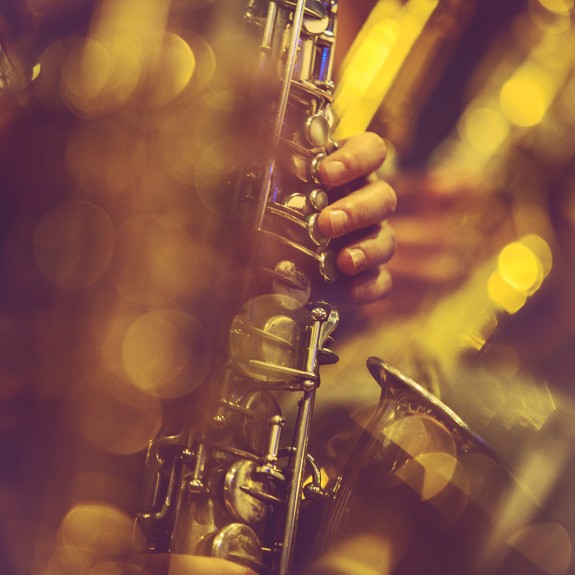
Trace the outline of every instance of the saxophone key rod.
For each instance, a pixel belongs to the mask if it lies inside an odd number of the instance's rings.
[[[288,101],[290,93],[290,87],[296,66],[298,45],[303,23],[303,16],[306,2],[303,0],[298,0],[295,8],[293,12],[293,17],[292,28],[282,84],[281,92],[275,119],[273,139],[271,146],[272,150],[277,150],[281,138]],[[272,186],[273,175],[275,171],[276,155],[274,152],[270,156],[265,169],[265,173],[257,203],[255,218],[255,226],[256,230],[260,230],[262,226]],[[268,19],[274,11],[270,10]]]
[[[288,575],[291,571],[294,552],[296,534],[303,491],[302,487],[307,456],[309,440],[316,390],[320,382],[317,376],[314,380],[310,379],[302,384],[305,390],[301,402],[299,415],[300,419],[296,435],[294,461],[286,514],[279,566],[279,575]],[[317,372],[318,366],[318,355],[322,333],[322,324],[329,319],[329,314],[324,308],[318,306],[311,311],[313,322],[311,329],[310,342],[308,349],[306,370],[311,373]]]

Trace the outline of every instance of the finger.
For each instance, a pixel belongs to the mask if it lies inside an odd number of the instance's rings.
[[[353,302],[359,304],[365,304],[374,302],[384,298],[389,295],[392,287],[392,278],[390,273],[386,266],[380,266],[380,267],[355,277],[351,278],[347,281],[346,290],[348,293],[348,298]]]
[[[337,258],[337,264],[338,268],[343,274],[352,276],[380,266],[382,264],[390,260],[395,251],[395,235],[393,230],[385,221],[382,225],[378,226],[372,233],[365,236],[358,242],[354,242],[339,251]]]
[[[330,238],[339,237],[353,231],[359,230],[381,222],[391,215],[395,211],[397,200],[393,188],[386,182],[382,180],[376,180],[340,199],[325,208],[318,217],[317,224],[321,233]]]
[[[366,132],[350,138],[342,143],[340,148],[321,161],[318,170],[319,179],[327,186],[332,187],[342,185],[375,171],[383,162],[386,156],[386,147],[382,138],[373,132]]]

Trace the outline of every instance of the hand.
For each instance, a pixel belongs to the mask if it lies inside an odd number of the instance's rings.
[[[494,191],[480,175],[455,169],[437,168],[432,171],[399,174],[394,184],[399,200],[399,208],[392,219],[399,245],[396,256],[389,266],[396,288],[392,297],[387,302],[395,311],[411,313],[430,298],[442,297],[466,281],[479,264],[492,256],[513,237],[509,214],[509,207],[502,196]]]
[[[131,563],[145,568],[147,573],[151,573],[155,575],[189,575],[193,573],[195,575],[256,575],[254,571],[242,565],[221,559],[211,557],[195,556],[172,553],[170,554],[153,554],[138,556],[133,559]]]
[[[385,142],[375,133],[367,132],[342,141],[340,148],[323,160],[318,171],[321,181],[331,189],[329,193],[332,197],[342,191],[342,186],[351,185],[351,191],[333,202],[321,212],[318,218],[318,228],[328,238],[338,238],[342,247],[338,250],[337,265],[340,271],[347,279],[342,286],[350,300],[356,303],[368,303],[385,297],[391,289],[391,277],[385,263],[389,261],[395,250],[394,234],[386,219],[396,210],[396,195],[393,189],[387,182],[377,179],[373,172],[384,162],[386,154]]]

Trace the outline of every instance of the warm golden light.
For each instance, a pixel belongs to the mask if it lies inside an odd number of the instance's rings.
[[[106,84],[110,76],[111,60],[111,55],[107,47],[93,40],[87,39],[83,46],[77,46],[75,51],[70,54],[64,70],[63,78],[65,86],[71,94],[79,100],[86,98],[94,98],[100,93]]]
[[[59,530],[59,545],[55,547],[45,567],[42,571],[43,575],[68,575],[89,574],[97,572],[102,573],[98,566],[105,563],[109,567],[115,564],[110,562],[110,557],[125,557],[132,553],[134,546],[134,536],[133,519],[123,511],[110,504],[101,504],[84,502],[73,507],[66,515],[61,522]],[[104,572],[109,575],[115,575],[115,567]]]
[[[530,250],[538,260],[544,277],[546,277],[551,271],[553,264],[553,258],[552,251],[548,243],[540,236],[536,234],[528,234],[520,239],[520,242]]]
[[[410,456],[406,463],[394,472],[394,483],[398,479],[405,483],[418,493],[421,500],[426,501],[436,497],[452,483],[458,466],[456,445],[453,437],[444,426],[428,415],[418,415],[414,414],[397,420],[386,427],[385,433],[388,438]]]
[[[334,110],[340,121],[335,132],[336,138],[340,139],[361,132],[367,128],[425,25],[437,6],[437,0],[409,0],[405,2],[377,2],[363,28],[354,43],[343,64],[340,81],[335,95]]]
[[[141,65],[137,58],[122,44],[106,44],[104,40],[100,42],[87,38],[83,45],[76,45],[74,51],[70,52],[62,72],[62,97],[72,111],[81,116],[93,116],[108,112],[126,103],[132,95],[138,84],[141,73]]]
[[[132,548],[133,520],[130,516],[118,509],[108,505],[88,503],[84,503],[73,507],[63,519],[60,530],[64,544],[70,547],[78,547],[100,553],[114,555],[131,552]]]
[[[540,68],[530,65],[525,65],[518,70],[503,86],[500,93],[500,103],[502,112],[509,121],[519,127],[530,127],[539,124],[543,118],[549,106],[553,87],[550,79]]]
[[[114,231],[110,217],[103,209],[92,203],[81,201],[69,201],[58,205],[44,214],[37,227],[34,236],[34,252],[37,264],[46,277],[56,285],[69,288],[81,288],[89,286],[97,282],[107,269],[112,257],[114,248]]]
[[[396,471],[394,475],[408,485],[417,492],[422,501],[430,500],[440,494],[452,482],[457,466],[457,459],[448,454],[439,452],[432,452],[418,455],[413,459],[411,459],[403,466]]]
[[[574,4],[574,0],[538,0],[539,4],[551,12],[558,14],[568,14],[573,10]]]
[[[332,573],[340,575],[391,575],[394,566],[403,550],[402,546],[396,545],[391,540],[368,534],[356,534],[335,546],[314,565],[312,572],[321,575]],[[403,534],[402,524],[398,522],[395,527],[395,537],[400,539]]]
[[[513,242],[504,247],[501,251],[498,258],[498,270],[502,279],[514,289],[521,293],[530,294],[534,292],[540,286],[543,279],[543,272],[541,263],[537,256],[528,246],[520,242]]]
[[[161,106],[167,104],[181,93],[189,84],[196,66],[196,60],[191,48],[181,37],[167,32],[165,36],[160,55],[161,66],[158,66],[149,82],[150,95],[148,99],[149,103],[155,106]]]
[[[88,471],[77,473],[74,477],[69,491],[70,499],[75,502],[100,501],[107,501],[109,506],[112,501],[120,503],[126,501],[131,498],[136,497],[139,489],[139,485],[134,485],[128,480],[117,475],[112,472],[107,473],[102,471]]]
[[[484,155],[489,155],[494,154],[504,141],[510,131],[509,121],[498,111],[492,108],[486,107],[474,107],[467,112],[462,120],[463,125],[462,129],[465,136],[470,145],[478,152]]]
[[[33,66],[32,71],[31,80],[34,81],[37,79],[40,74],[41,70],[41,65],[42,64],[38,63]]]
[[[184,313],[171,310],[158,310],[141,316],[130,325],[125,334],[123,344],[123,357],[124,367],[136,387],[152,395],[160,397],[178,397],[188,393],[201,384],[209,367],[210,355],[205,332],[200,325]]]
[[[114,561],[106,561],[96,565],[90,573],[90,575],[125,575],[135,568],[129,563]],[[137,571],[137,575],[152,575],[151,572],[142,569]]]
[[[62,110],[66,108],[61,96],[61,70],[67,57],[69,48],[74,42],[73,40],[66,38],[54,42],[45,48],[39,59],[40,73],[33,83],[34,90],[41,104],[48,109],[53,110]]]
[[[504,280],[498,271],[493,272],[488,281],[487,290],[490,301],[497,307],[511,314],[515,313],[524,306],[526,299],[526,295],[517,291]]]
[[[397,40],[400,30],[398,23],[392,19],[385,19],[374,24],[372,28],[368,31],[365,41],[359,48],[356,57],[355,63],[358,67],[350,68],[347,80],[352,84],[359,93],[366,91],[370,88],[382,64],[389,55],[391,49]],[[342,106],[347,103],[342,100]]]
[[[412,457],[416,457],[424,454],[435,452],[442,452],[452,457],[456,457],[456,446],[452,435],[444,426],[428,415],[420,415],[414,414],[395,421],[386,427],[385,431],[385,435],[405,452]]]
[[[557,523],[541,523],[525,527],[511,535],[507,540],[508,544],[534,564],[546,575],[565,575],[569,567],[572,551],[572,545],[569,535],[563,526]]]

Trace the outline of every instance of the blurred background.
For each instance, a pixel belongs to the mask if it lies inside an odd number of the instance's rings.
[[[250,102],[238,102],[237,79],[251,63],[237,58],[237,42],[253,43],[234,19],[238,8],[222,0],[0,0],[0,225],[2,278],[0,284],[0,573],[54,575],[115,573],[100,557],[129,550],[139,471],[132,461],[155,434],[172,426],[169,416],[207,375],[212,351],[214,296],[228,267],[219,248],[223,183],[250,143],[236,111]],[[337,335],[340,364],[324,372],[317,443],[337,430],[322,421],[343,421],[378,400],[378,388],[363,365],[369,354],[385,358],[439,396],[498,451],[546,510],[558,535],[551,563],[541,551],[541,573],[571,573],[575,522],[573,487],[575,299],[575,137],[575,41],[573,0],[341,0],[335,97],[338,139],[371,128],[388,140],[389,156],[380,175],[393,181],[400,203],[392,222],[397,238],[393,293],[387,300],[358,310],[342,305],[343,325]]]

